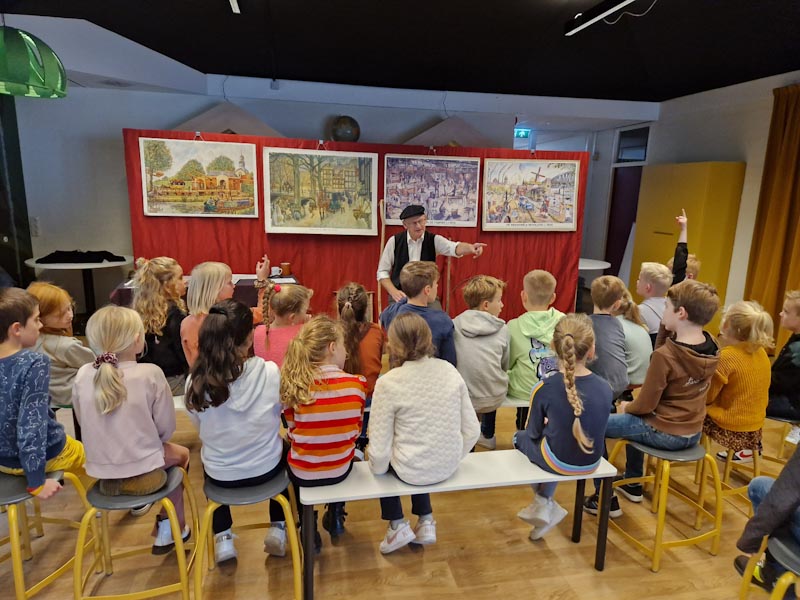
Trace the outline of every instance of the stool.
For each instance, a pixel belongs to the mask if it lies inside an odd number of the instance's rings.
[[[800,426],[800,422],[796,419],[792,419],[770,416],[765,417],[769,420],[780,422],[784,424],[781,436],[777,455],[773,457],[764,453],[763,458],[768,461],[777,463],[783,465],[787,462],[788,458],[786,455],[786,446],[794,446],[786,442],[785,439],[789,431],[792,426]]]
[[[198,563],[195,568],[194,577],[194,600],[202,600],[202,562],[206,549],[208,556],[208,571],[213,570],[215,565],[214,538],[211,528],[213,513],[221,505],[240,506],[256,504],[272,499],[276,500],[282,507],[286,523],[287,536],[292,556],[295,600],[302,599],[302,560],[292,507],[297,504],[292,497],[292,506],[282,493],[289,486],[290,496],[294,495],[285,470],[269,481],[259,485],[237,488],[225,488],[215,485],[207,480],[204,485],[204,492],[208,500],[197,542]],[[235,527],[236,531],[268,528],[266,521]]]
[[[188,499],[191,516],[191,526],[194,533],[199,530],[195,499],[187,473],[181,467],[172,467],[167,470],[167,481],[164,487],[152,494],[137,496],[128,495],[110,496],[101,494],[96,483],[87,493],[87,499],[90,506],[83,516],[80,526],[74,564],[74,600],[83,600],[91,597],[84,593],[89,576],[83,576],[84,542],[89,526],[94,523],[98,510],[100,514],[101,534],[101,551],[92,564],[92,569],[101,564],[106,575],[113,575],[113,559],[151,553],[151,546],[142,547],[112,554],[109,539],[108,511],[119,510],[129,510],[141,505],[160,501],[167,512],[175,545],[179,575],[179,581],[172,584],[140,591],[114,595],[102,595],[104,599],[114,598],[135,600],[153,597],[175,592],[181,592],[183,600],[189,600],[189,571],[192,566],[197,548],[196,542],[187,564],[184,545],[174,505],[166,496],[181,485]]]
[[[30,588],[26,588],[22,560],[30,560],[32,556],[32,548],[30,538],[30,529],[35,528],[38,537],[44,536],[43,523],[60,524],[75,528],[80,527],[77,522],[64,518],[42,517],[38,500],[26,491],[27,481],[25,477],[0,473],[0,504],[6,508],[9,535],[1,540],[1,544],[10,543],[10,552],[0,558],[0,562],[11,559],[16,600],[27,600],[49,585],[59,577],[72,569],[74,558],[70,558],[67,562]],[[89,508],[84,487],[77,476],[68,472],[57,471],[45,474],[48,479],[69,481],[75,488],[84,507]],[[34,524],[29,523],[27,510],[24,503],[32,499],[34,507]],[[99,538],[94,531],[93,540],[85,545],[84,550],[94,544],[96,555],[99,555]]]
[[[789,586],[797,583],[800,572],[800,545],[790,532],[781,528],[770,536],[765,536],[758,552],[752,555],[742,576],[739,598],[743,600],[747,599],[754,571],[757,563],[767,548],[772,556],[781,566],[789,570],[778,578],[770,595],[770,600],[782,600]]]
[[[615,521],[611,520],[609,524],[644,553],[652,559],[651,570],[656,573],[660,568],[661,557],[664,549],[678,546],[696,545],[708,539],[712,540],[710,553],[715,556],[719,550],[722,516],[722,492],[718,469],[713,457],[706,453],[704,448],[698,445],[684,450],[672,451],[653,448],[637,442],[619,439],[608,461],[613,463],[623,448],[628,444],[647,455],[657,459],[655,474],[615,481],[613,487],[634,483],[653,483],[651,512],[657,513],[656,533],[653,548],[647,546],[627,532]],[[670,485],[670,466],[672,462],[687,463],[703,460],[711,472],[716,494],[714,514],[707,511],[704,506],[704,492],[705,486],[701,486],[698,498],[695,500]],[[709,531],[699,535],[680,540],[664,541],[663,536],[666,520],[667,498],[669,493],[696,509],[696,520],[694,528],[699,530],[703,517],[713,521],[715,526]]]
[[[733,471],[740,472],[745,472],[749,474],[751,479],[760,476],[761,472],[759,448],[752,448],[753,458],[752,463],[748,464],[738,464],[733,461],[734,452],[728,448],[721,482],[723,498],[736,495],[742,497],[750,504],[749,498],[747,494],[748,484],[734,488],[730,481],[730,476]],[[699,483],[701,486],[705,485],[706,476],[705,467],[705,461],[698,463],[695,478],[695,483]],[[708,455],[713,456],[711,444],[712,440],[703,433],[701,444]],[[752,505],[746,516],[752,516]]]

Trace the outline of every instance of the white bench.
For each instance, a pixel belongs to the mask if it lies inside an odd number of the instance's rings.
[[[572,541],[576,543],[580,541],[585,483],[587,479],[601,479],[601,493],[602,497],[595,557],[595,569],[602,571],[604,566],[610,502],[613,478],[618,470],[604,459],[596,471],[586,476],[559,476],[545,471],[532,463],[518,450],[503,450],[498,451],[472,453],[464,458],[455,474],[446,481],[434,485],[418,486],[406,484],[392,474],[373,475],[366,462],[354,463],[350,474],[345,480],[335,485],[316,487],[300,487],[299,498],[303,512],[303,522],[312,524],[314,506],[334,502],[342,502],[426,493],[439,493],[552,482],[577,481],[573,520]],[[303,527],[302,533],[304,552],[304,596],[306,600],[313,599],[314,527]]]

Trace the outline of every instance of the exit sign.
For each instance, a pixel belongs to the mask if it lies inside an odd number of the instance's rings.
[[[514,139],[526,139],[530,138],[531,132],[532,130],[528,128],[514,128]]]

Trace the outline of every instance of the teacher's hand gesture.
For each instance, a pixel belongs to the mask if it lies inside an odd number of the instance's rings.
[[[468,244],[470,251],[467,253],[473,254],[474,258],[477,258],[482,255],[487,244],[478,242],[472,244]]]

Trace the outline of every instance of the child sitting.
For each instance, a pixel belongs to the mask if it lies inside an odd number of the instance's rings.
[[[564,314],[551,306],[556,298],[556,279],[549,272],[542,270],[532,270],[524,276],[521,297],[526,312],[508,322],[510,337],[509,379],[508,396],[518,400],[529,400],[531,391],[537,383],[549,374],[558,370],[557,360],[551,348],[551,344],[554,328]],[[528,412],[528,408],[518,408],[517,413],[516,430],[525,429]]]
[[[719,353],[716,341],[702,328],[712,319],[719,308],[719,296],[713,286],[688,279],[669,288],[663,320],[664,327],[672,334],[653,352],[645,380],[636,399],[631,402],[620,402],[617,414],[610,415],[605,437],[637,441],[652,447],[668,450],[681,450],[695,446],[700,439],[705,411],[705,399],[709,384],[717,366]],[[628,444],[626,454],[625,478],[643,477],[644,454]],[[632,502],[642,502],[642,484],[632,483],[615,488]],[[598,492],[585,500],[584,509],[592,514],[597,514]],[[615,494],[611,500],[610,515],[615,518],[623,515]]]
[[[255,328],[253,344],[255,355],[267,361],[271,361],[281,367],[290,342],[294,339],[305,324],[313,291],[300,285],[285,284],[281,285],[275,285],[269,282],[262,303],[264,319],[264,324]]]
[[[671,269],[662,264],[654,262],[644,262],[641,266],[640,272],[636,285],[636,292],[645,299],[639,306],[640,313],[647,326],[653,345],[665,310],[665,295],[673,281],[673,275]]]
[[[479,428],[464,380],[455,368],[445,361],[434,358],[430,329],[422,318],[413,314],[402,314],[392,321],[388,334],[388,347],[391,370],[377,381],[374,395],[371,421],[369,463],[373,474],[384,474],[391,468],[400,479],[412,485],[428,485],[443,481],[451,476],[474,445],[479,435]],[[436,540],[436,524],[433,518],[429,494],[412,495],[412,511],[419,519],[413,531],[404,517],[399,497],[380,498],[382,518],[390,523],[379,550],[385,555],[413,542],[419,544],[433,544]]]
[[[513,440],[514,447],[525,454],[529,460],[546,471],[561,475],[585,475],[595,470],[600,462],[612,393],[607,383],[588,369],[585,364],[595,355],[594,337],[591,320],[584,314],[570,314],[561,319],[555,328],[552,344],[559,361],[560,370],[537,384],[532,391],[530,413],[526,429],[515,433]],[[557,483],[545,483],[533,486],[535,494],[534,502],[519,512],[517,516],[535,526],[530,533],[530,540],[538,540],[561,521],[569,513],[553,500]]]
[[[36,343],[41,325],[37,300],[34,296],[18,288],[0,288],[0,472],[27,477],[27,492],[43,500],[48,499],[63,487],[57,480],[47,478],[46,473],[62,470],[80,471],[85,459],[83,445],[65,434],[63,426],[57,422],[49,404],[48,392],[50,358],[30,350]]]
[[[251,310],[241,303],[228,299],[211,306],[199,334],[199,352],[188,380],[185,400],[189,416],[198,429],[202,444],[201,455],[206,478],[215,485],[226,488],[239,488],[263,484],[282,474],[285,468],[280,435],[279,369],[274,363],[250,356],[253,340],[253,316]],[[220,563],[237,558],[229,506],[223,505],[216,509],[212,518],[212,529],[215,536],[215,560]],[[269,509],[271,526],[264,540],[264,551],[271,555],[284,556],[286,545],[285,518],[280,504],[271,499]]]
[[[431,330],[436,357],[446,360],[456,367],[457,360],[455,348],[453,322],[447,314],[438,308],[432,308],[428,305],[437,298],[438,290],[439,272],[435,263],[426,261],[416,261],[405,264],[400,273],[400,280],[403,291],[407,297],[394,304],[389,305],[381,315],[381,325],[387,330],[395,317],[408,312],[421,316],[426,322]]]
[[[295,485],[311,487],[335,484],[345,479],[350,472],[355,453],[355,444],[361,430],[366,393],[366,377],[343,372],[346,356],[342,326],[325,315],[320,315],[311,319],[289,343],[281,373],[280,396],[288,426],[288,436],[291,446],[288,457],[289,475]],[[328,504],[329,515],[323,517],[323,522],[332,523],[332,516],[341,516],[343,525],[344,503]],[[318,551],[321,544],[314,517],[314,523],[302,523],[302,527],[314,527],[315,546]]]
[[[606,380],[612,388],[614,399],[618,398],[628,387],[628,366],[626,360],[626,346],[623,325],[613,315],[618,314],[628,290],[620,278],[612,276],[602,276],[592,281],[591,294],[595,312],[590,316],[593,325],[596,348],[596,359],[589,365],[589,369]]]
[[[473,406],[481,422],[481,432],[477,444],[492,449],[496,447],[495,429],[496,411],[505,399],[508,391],[508,376],[510,344],[509,329],[499,315],[503,307],[502,298],[506,283],[487,275],[479,275],[470,279],[464,287],[463,296],[468,309],[454,319],[455,346],[458,359],[458,370],[466,383]]]
[[[230,266],[220,262],[203,262],[194,267],[191,273],[186,299],[189,315],[181,321],[180,331],[182,348],[188,365],[192,367],[198,355],[199,331],[211,307],[216,303],[233,297],[234,287]]]
[[[182,297],[186,290],[181,266],[174,259],[167,257],[157,257],[149,260],[141,258],[136,261],[137,269],[134,279],[136,284],[133,301],[133,307],[141,316],[145,329],[145,353],[137,359],[141,362],[155,364],[161,368],[169,383],[173,395],[183,395],[185,386],[185,377],[189,370],[181,343],[181,323],[186,316],[186,308]]]
[[[640,315],[639,309],[633,300],[630,293],[626,288],[622,301],[614,312],[623,329],[625,344],[625,359],[627,367],[629,386],[636,387],[641,386],[645,378],[653,348],[647,327]]]
[[[792,335],[782,349],[772,366],[767,415],[785,419],[795,419],[800,421],[800,291],[796,290],[787,292],[780,316],[780,323],[782,327],[789,330]],[[800,428],[794,426],[786,440],[796,445],[800,439]]]
[[[164,469],[173,466],[188,468],[190,454],[188,449],[168,441],[175,431],[176,422],[171,390],[163,372],[154,365],[136,362],[136,356],[144,350],[145,330],[140,316],[131,309],[111,305],[100,309],[89,318],[86,330],[88,340],[97,357],[94,363],[82,366],[76,377],[72,397],[74,409],[82,427],[86,452],[86,471],[92,477],[99,479],[99,492],[109,495],[146,495],[161,488],[168,480]],[[156,520],[153,554],[165,554],[175,546],[167,511],[163,508]],[[184,517],[183,488],[179,487],[168,496],[174,505],[183,539],[188,539],[190,532]]]
[[[728,307],[723,316],[719,338],[721,347],[718,364],[706,397],[707,413],[703,426],[703,433],[734,454],[733,460],[740,462],[752,462],[752,449],[760,447],[769,396],[770,378],[770,362],[765,349],[774,347],[772,317],[755,301],[739,301]],[[728,452],[721,452],[717,455],[724,460]]]

